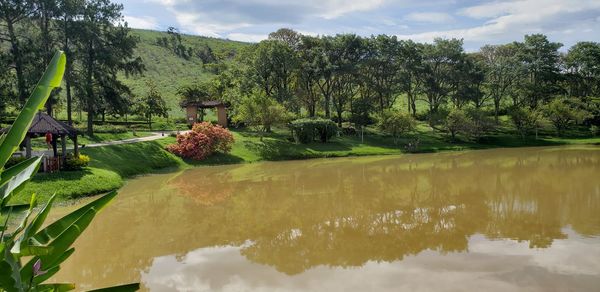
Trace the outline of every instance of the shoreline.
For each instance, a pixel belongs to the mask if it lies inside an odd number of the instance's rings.
[[[292,149],[287,152],[279,152],[279,156],[261,157],[244,152],[247,145],[248,139],[239,139],[240,133],[236,132],[237,139],[231,154],[217,154],[202,161],[194,161],[183,159],[172,154],[165,150],[165,146],[173,142],[175,138],[167,137],[158,140],[127,144],[122,144],[85,149],[83,153],[92,157],[92,163],[82,171],[68,172],[60,172],[52,174],[38,174],[17,196],[19,201],[26,201],[34,191],[42,203],[53,194],[48,191],[53,188],[58,195],[57,204],[64,204],[68,205],[82,198],[91,197],[121,188],[125,183],[131,179],[148,174],[170,173],[193,168],[212,166],[244,164],[262,162],[294,161],[301,160],[377,156],[385,156],[415,154],[425,154],[508,148],[520,148],[587,145],[600,147],[600,138],[570,139],[564,139],[558,143],[545,140],[537,140],[533,143],[526,141],[519,145],[508,144],[498,145],[475,143],[459,143],[455,144],[447,143],[439,143],[442,147],[434,147],[430,145],[417,152],[408,152],[400,147],[375,147],[365,143],[351,148],[338,145],[326,145],[329,143],[302,145],[293,144],[287,145]],[[274,139],[270,141],[265,139],[265,144],[272,143]],[[325,150],[320,150],[319,147],[329,147]]]

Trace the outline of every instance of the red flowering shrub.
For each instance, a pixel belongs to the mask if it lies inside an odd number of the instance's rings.
[[[224,153],[228,153],[231,149],[234,139],[232,134],[226,129],[220,126],[216,126],[208,122],[204,122],[194,124],[191,131],[177,135],[177,143],[167,146],[168,151],[185,158],[189,158],[197,160],[202,160],[216,152]]]

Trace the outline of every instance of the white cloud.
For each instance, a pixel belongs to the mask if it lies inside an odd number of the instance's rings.
[[[124,19],[128,24],[129,27],[143,29],[157,29],[159,28],[158,23],[156,19],[152,17],[142,16],[144,17],[139,17],[124,15]]]
[[[414,12],[416,13],[411,13],[406,16],[405,19],[409,21],[412,21],[428,23],[445,23],[452,22],[454,19],[451,15],[447,13],[435,12]]]
[[[350,13],[369,11],[380,7],[389,0],[292,0],[288,1],[272,0],[231,0],[225,3],[214,1],[168,0],[147,0],[147,1],[160,4],[173,14],[183,31],[198,34],[216,37],[224,37],[227,32],[246,27],[264,24],[276,24],[287,25],[295,23],[299,23],[308,18],[315,17],[327,20],[334,19]]]
[[[463,38],[468,41],[487,42],[498,43],[521,39],[524,34],[541,33],[559,36],[569,40],[568,35],[577,32],[579,39],[597,39],[590,34],[586,36],[580,29],[581,27],[596,28],[600,29],[600,23],[593,20],[600,12],[600,1],[582,0],[565,1],[561,0],[521,0],[523,1],[495,2],[468,7],[462,10],[460,14],[477,19],[489,19],[484,23],[478,26],[459,29],[423,32],[424,33],[397,35],[401,38],[429,42],[436,37],[453,38]]]

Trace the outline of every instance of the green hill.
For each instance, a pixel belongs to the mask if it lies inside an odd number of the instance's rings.
[[[158,45],[157,38],[168,37],[167,32],[162,32],[146,30],[133,29],[132,33],[140,38],[140,42],[137,49],[137,54],[143,59],[146,69],[143,76],[122,76],[123,80],[132,90],[134,94],[140,96],[146,94],[147,90],[147,82],[151,80],[156,84],[160,92],[171,109],[170,116],[175,117],[183,117],[183,112],[178,106],[179,98],[176,93],[179,87],[209,79],[214,75],[204,67],[201,59],[195,56],[186,59],[177,55],[174,50]],[[214,54],[220,56],[232,56],[239,49],[249,45],[248,43],[205,37],[189,35],[181,35],[183,44],[188,47],[197,48],[210,47]]]

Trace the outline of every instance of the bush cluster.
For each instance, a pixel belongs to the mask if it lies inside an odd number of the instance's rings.
[[[337,132],[338,130],[336,123],[329,119],[315,118],[304,118],[292,121],[289,125],[296,143],[308,143],[312,142],[316,139],[324,143],[331,139]]]
[[[234,141],[233,135],[226,129],[218,125],[214,125],[208,122],[203,122],[194,124],[191,131],[177,136],[177,143],[167,146],[168,151],[185,158],[189,158],[197,160],[202,160],[211,155],[217,152],[222,153],[227,153],[230,151]]]
[[[445,121],[445,127],[447,131],[451,135],[452,139],[455,139],[457,134],[461,134],[470,139],[477,140],[490,131],[494,130],[494,122],[483,110],[476,108],[470,108],[465,110],[461,109],[453,109],[448,114]]]
[[[63,166],[63,170],[70,171],[75,171],[80,170],[87,166],[88,165],[90,161],[90,157],[86,155],[80,154],[76,156],[72,154],[68,154],[66,158],[66,162]]]

